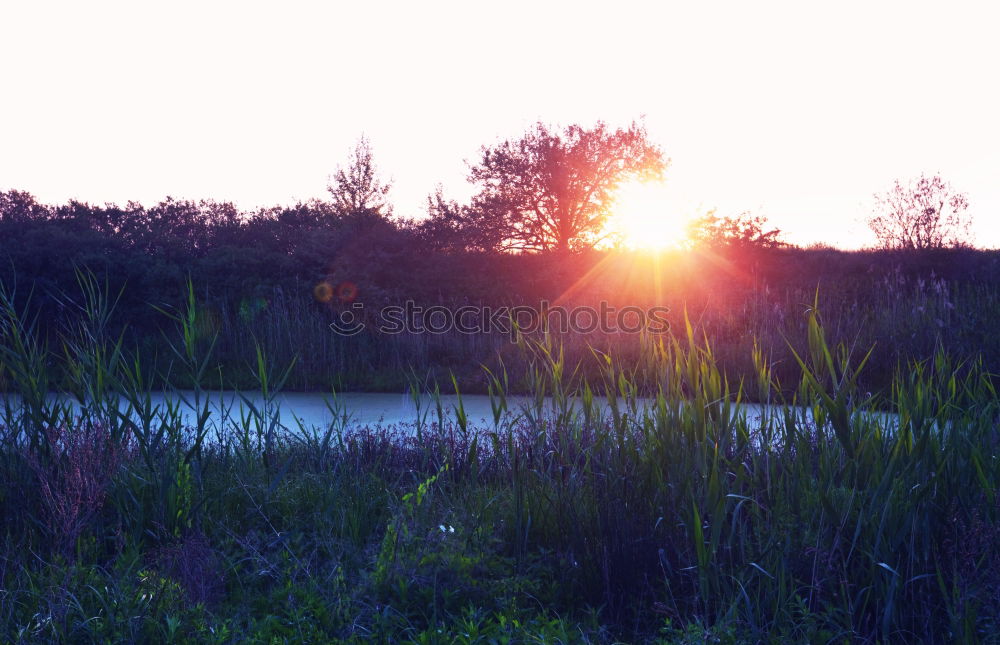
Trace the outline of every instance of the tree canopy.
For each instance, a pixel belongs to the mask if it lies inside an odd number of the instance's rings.
[[[659,147],[650,143],[644,127],[634,122],[627,128],[610,129],[603,121],[588,129],[575,124],[558,131],[540,122],[521,138],[483,147],[480,161],[470,168],[469,180],[480,188],[465,214],[465,224],[473,229],[479,246],[496,250],[540,251],[550,250],[569,251],[591,246],[602,238],[615,189],[627,177],[660,178],[667,164]]]
[[[392,207],[388,199],[388,194],[391,188],[391,182],[385,182],[380,178],[374,162],[370,142],[366,137],[362,136],[349,156],[347,166],[340,166],[330,178],[328,189],[332,197],[333,206],[338,215],[349,218],[384,218],[392,215]]]

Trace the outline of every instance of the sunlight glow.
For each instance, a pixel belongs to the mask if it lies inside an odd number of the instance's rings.
[[[613,230],[620,238],[623,245],[629,248],[652,250],[681,246],[687,238],[687,230],[688,218],[672,210],[667,188],[663,182],[628,181],[618,188],[611,225]]]

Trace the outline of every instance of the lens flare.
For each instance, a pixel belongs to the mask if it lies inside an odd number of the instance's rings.
[[[623,244],[629,248],[653,250],[680,246],[688,238],[686,233],[688,218],[671,211],[669,194],[665,185],[661,182],[630,181],[622,184],[617,191],[610,225]]]

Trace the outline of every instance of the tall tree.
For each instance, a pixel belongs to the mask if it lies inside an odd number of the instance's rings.
[[[650,143],[644,127],[634,122],[627,128],[610,129],[605,123],[599,122],[589,129],[573,124],[558,132],[540,122],[520,139],[506,141],[491,147],[483,146],[480,162],[470,168],[469,179],[480,187],[467,214],[467,224],[475,229],[476,238],[495,249],[530,251],[558,250],[563,252],[591,246],[602,238],[614,191],[622,180],[631,176],[645,179],[661,177],[667,164],[659,147]]]
[[[875,197],[876,203],[873,215],[869,218],[868,223],[883,248],[891,248],[920,250],[964,245],[970,242],[970,219],[967,215],[968,201],[966,194],[957,192],[937,174],[929,178],[922,174],[919,178],[912,180],[904,185],[897,180],[892,189]]]
[[[332,196],[335,210],[342,217],[364,219],[389,217],[392,213],[392,207],[388,200],[388,194],[391,188],[391,182],[385,182],[381,180],[374,162],[370,142],[366,137],[362,136],[350,154],[347,165],[339,167],[329,180],[328,189]]]

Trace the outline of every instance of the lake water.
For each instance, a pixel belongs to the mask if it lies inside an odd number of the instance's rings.
[[[330,395],[314,393],[283,393],[276,397],[278,421],[283,427],[293,430],[316,427],[325,428],[335,421],[334,409],[348,416],[348,426],[385,425],[413,425],[422,415],[426,423],[437,422],[437,402],[427,394],[420,399],[420,412],[410,394],[362,393],[339,393],[334,400]],[[230,391],[212,391],[202,393],[208,398],[211,415],[209,425],[216,430],[230,424],[238,424],[240,419],[249,417],[252,408],[261,409],[264,400],[260,394],[247,394]],[[461,400],[470,426],[484,428],[493,427],[493,413],[489,395],[462,395]],[[152,403],[163,413],[172,401],[184,425],[194,425],[196,414],[184,401],[192,401],[192,393],[188,391],[152,394]],[[743,403],[740,408],[751,426],[758,424],[765,418],[780,418],[779,408]],[[534,398],[525,396],[507,396],[508,415],[514,416],[534,408]],[[455,411],[460,402],[458,395],[441,395],[439,401],[445,417],[453,422],[456,418]],[[601,397],[595,397],[596,408],[606,413],[610,410],[607,401]],[[639,406],[650,405],[653,399],[639,399]],[[574,402],[575,410],[582,410],[582,405],[578,400]],[[123,400],[119,408],[124,412],[128,406]],[[810,411],[803,411],[807,419],[811,418]],[[545,401],[545,408],[551,408],[551,401]]]

